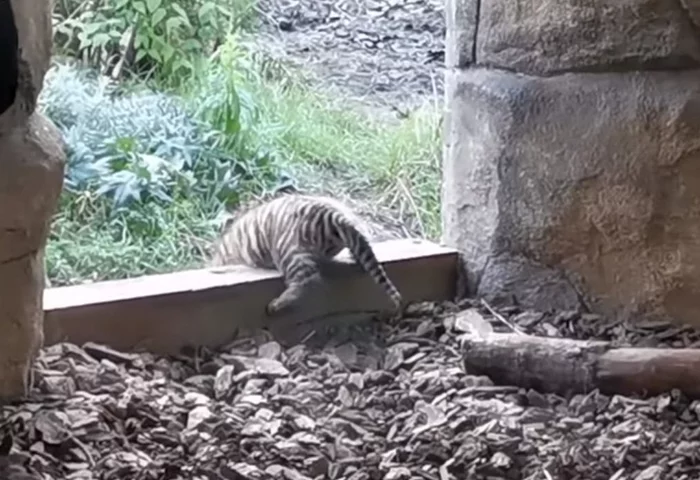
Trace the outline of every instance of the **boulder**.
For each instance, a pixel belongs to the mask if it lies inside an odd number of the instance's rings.
[[[51,48],[51,2],[40,0],[11,0],[12,22],[4,15],[0,23],[3,33],[0,37],[0,69],[4,76],[0,84],[0,99],[9,99],[0,116],[0,332],[0,401],[14,400],[29,393],[32,365],[43,342],[44,250],[52,218],[62,188],[65,160],[63,141],[56,127],[34,108],[49,64]],[[15,36],[11,32],[16,30],[17,45],[12,45]],[[2,2],[3,8],[7,8],[8,2]],[[16,78],[12,78],[12,72],[17,72]]]
[[[465,252],[471,291],[491,299],[508,298],[532,308],[586,309],[603,313],[664,317],[700,326],[700,185],[700,70],[570,74],[541,78],[482,68],[448,71],[443,198],[444,242]]]

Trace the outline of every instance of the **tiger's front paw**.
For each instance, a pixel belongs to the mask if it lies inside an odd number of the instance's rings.
[[[266,305],[265,312],[267,316],[275,316],[279,313],[279,308],[274,300],[272,301]]]
[[[281,315],[287,313],[292,309],[290,303],[279,299],[274,299],[267,305],[265,311],[267,315],[272,317]]]

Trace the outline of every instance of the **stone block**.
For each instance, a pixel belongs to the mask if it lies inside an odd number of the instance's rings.
[[[659,316],[700,326],[700,191],[700,71],[591,74],[570,74],[543,79],[499,71],[476,68],[465,71],[449,71],[446,78],[447,99],[443,197],[444,242],[463,251],[468,266],[471,291],[487,297],[510,296],[532,308],[587,308],[595,312]]]
[[[476,60],[479,65],[498,67],[525,73],[543,75],[567,71],[589,71],[624,70],[696,67],[700,65],[700,31],[692,22],[690,13],[676,0],[480,0],[479,10]],[[457,47],[447,46],[448,51]]]
[[[31,383],[31,371],[36,356],[44,341],[43,322],[44,250],[51,220],[62,188],[65,162],[64,146],[60,134],[54,125],[40,113],[35,111],[36,102],[48,65],[51,45],[50,2],[35,0],[12,0],[10,4],[14,15],[14,22],[0,21],[5,26],[14,24],[18,33],[18,73],[16,95],[7,97],[14,101],[0,116],[0,401],[15,400],[27,394]],[[12,64],[14,35],[5,35],[0,35],[0,59],[4,59],[6,66]],[[13,83],[10,78],[5,87]]]
[[[476,38],[477,14],[478,0],[446,0],[445,7],[446,30],[445,47],[445,64],[447,68],[464,67],[474,62],[474,50]]]

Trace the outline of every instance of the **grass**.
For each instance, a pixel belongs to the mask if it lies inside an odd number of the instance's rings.
[[[434,238],[439,235],[440,132],[439,127],[439,113],[434,105],[427,105],[400,122],[389,124],[360,111],[344,108],[339,101],[301,87],[282,90],[263,85],[259,92],[264,116],[286,126],[271,140],[278,151],[282,152],[293,166],[315,166],[320,173],[340,173],[346,189],[360,191],[366,188],[375,196],[380,195],[385,205],[410,214],[401,220],[417,223],[418,235]]]
[[[246,47],[232,36],[220,57],[202,60],[200,75],[174,91],[156,94],[152,99],[175,99],[178,107],[163,107],[166,113],[151,113],[156,119],[145,118],[144,98],[154,94],[132,85],[121,94],[89,86],[83,75],[64,71],[64,86],[57,79],[42,91],[44,110],[62,130],[70,148],[67,183],[47,247],[47,271],[54,286],[120,278],[199,267],[225,210],[289,178],[303,187],[358,198],[369,211],[381,203],[414,234],[434,239],[439,236],[440,112],[434,105],[427,105],[399,122],[388,124],[367,113],[347,107],[348,100],[307,87],[296,71],[269,76]],[[150,155],[170,161],[166,174],[145,165],[140,157]],[[105,170],[92,174],[88,168],[102,158]],[[79,89],[92,110],[78,106]]]
[[[105,202],[88,193],[79,196],[65,195],[59,212],[55,219],[47,249],[47,272],[54,286],[131,277],[160,272],[175,271],[199,266],[205,250],[204,240],[213,236],[216,231],[211,221],[215,212],[207,211],[207,206],[197,202],[181,202],[166,208],[155,205],[145,208],[117,215],[112,214]]]

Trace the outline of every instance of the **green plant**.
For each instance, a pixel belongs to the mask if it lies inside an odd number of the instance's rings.
[[[271,188],[280,178],[279,168],[266,152],[214,128],[196,116],[195,104],[173,96],[141,89],[126,95],[115,95],[113,86],[92,71],[58,64],[49,71],[40,98],[40,107],[62,132],[68,146],[68,163],[59,213],[55,220],[47,252],[49,276],[57,285],[88,279],[100,280],[173,270],[198,264],[205,251],[206,242],[216,231],[218,219],[227,205],[234,206],[247,195]],[[242,105],[237,111],[240,137],[250,128],[246,120],[256,115],[246,111],[254,105]]]
[[[67,191],[78,192],[89,190],[112,200],[116,208],[128,207],[131,202],[144,203],[151,201],[172,202],[195,195],[199,198],[229,204],[238,203],[240,191],[268,182],[277,177],[276,165],[263,151],[236,138],[250,126],[245,125],[236,132],[223,132],[198,119],[189,103],[170,95],[146,91],[115,97],[112,85],[101,83],[99,76],[87,70],[58,65],[48,73],[39,104],[62,132],[69,148],[65,187]],[[237,106],[237,115],[231,120],[240,124],[239,117],[247,119],[255,116],[247,110],[256,108],[252,103]]]
[[[67,285],[89,281],[98,281],[174,271],[201,266],[208,244],[219,228],[218,205],[191,199],[165,205],[153,202],[115,211],[110,204],[93,192],[87,191],[81,193],[63,192],[59,211],[54,220],[46,250],[47,272],[54,286]]]
[[[208,114],[205,119],[218,126],[221,117],[217,105],[222,103],[225,89],[220,82],[233,78],[232,85],[237,85],[242,105],[255,104],[255,118],[250,119],[251,128],[247,129],[245,142],[273,153],[287,178],[298,178],[309,187],[322,183],[327,190],[366,197],[369,204],[377,203],[393,209],[415,234],[435,239],[440,236],[441,121],[442,113],[438,103],[428,102],[404,119],[390,123],[359,108],[344,95],[309,87],[301,73],[292,72],[283,65],[276,65],[277,75],[270,78],[268,71],[271,61],[237,36],[229,36],[228,40],[207,70],[209,83],[200,86],[197,101]]]
[[[207,63],[202,72],[186,90],[197,106],[200,116],[216,129],[234,134],[232,138],[247,145],[255,145],[279,166],[279,184],[293,180],[308,187],[320,185],[335,193],[347,192],[349,196],[364,196],[369,204],[380,204],[392,209],[413,233],[433,239],[440,238],[441,121],[442,113],[437,102],[428,102],[404,119],[390,123],[359,108],[343,95],[311,88],[301,72],[291,70],[237,35],[229,35],[226,41]],[[230,112],[238,111],[232,102],[243,107],[240,114],[249,128],[237,133],[236,123],[228,120]]]
[[[55,3],[53,21],[55,42],[61,52],[85,59],[90,66],[99,67],[104,71],[112,70],[122,63],[139,74],[169,85],[178,85],[181,79],[193,74],[200,60],[219,45],[227,33],[246,27],[252,22],[256,0],[95,0],[91,1],[59,0]]]
[[[137,82],[116,84],[93,72],[59,64],[49,71],[40,99],[41,109],[60,127],[68,146],[68,164],[64,190],[47,249],[48,274],[55,285],[136,276],[199,266],[225,209],[293,180],[304,188],[315,185],[335,194],[349,193],[370,205],[379,204],[391,207],[413,232],[435,239],[440,233],[439,187],[440,179],[440,112],[436,105],[426,105],[398,123],[388,124],[374,116],[354,109],[346,97],[309,89],[301,76],[253,49],[237,35],[230,35],[215,53],[201,62],[195,74],[179,85],[180,96],[150,91]]]

